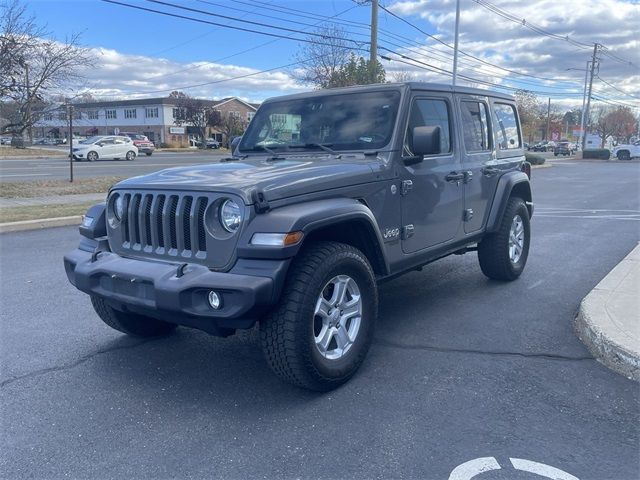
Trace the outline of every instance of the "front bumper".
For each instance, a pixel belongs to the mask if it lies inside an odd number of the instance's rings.
[[[102,297],[115,309],[137,313],[166,321],[199,329],[218,335],[226,335],[239,328],[251,328],[259,317],[276,301],[289,261],[269,262],[253,266],[241,265],[236,273],[213,272],[203,265],[189,264],[185,267],[181,276],[177,264],[163,263],[125,258],[110,252],[101,252],[92,259],[93,253],[77,249],[64,256],[65,271],[70,282],[80,290],[88,294]],[[211,289],[217,292],[222,296],[222,306],[217,310],[212,309],[208,302],[208,294]],[[265,276],[248,275],[246,271],[258,273]]]

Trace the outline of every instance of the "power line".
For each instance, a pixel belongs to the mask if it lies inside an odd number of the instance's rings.
[[[296,38],[288,36],[237,26],[233,26],[207,20],[195,18],[174,13],[162,11],[140,6],[126,3],[114,0],[99,0],[103,2],[122,6],[138,10],[154,13],[165,16],[182,19],[204,24],[219,26],[230,29],[263,35],[283,39],[295,40],[299,42],[322,45],[329,45],[326,43],[305,38]],[[368,51],[359,47],[351,47],[352,50],[357,51]],[[369,42],[359,42],[366,45]],[[298,33],[307,33],[301,31]]]
[[[557,79],[539,76],[503,67],[485,60],[462,50],[458,50],[460,54],[473,59],[488,66],[494,67],[507,72],[521,76],[529,77],[545,81],[557,82]],[[380,8],[392,16],[415,29],[425,35],[452,50],[454,50],[454,46],[453,46],[433,35],[425,31],[413,23],[382,6]]]
[[[640,97],[631,94],[615,86],[607,81],[603,79],[598,75],[596,75],[597,78],[605,84],[612,88],[613,89],[630,97],[635,99],[640,100]]]

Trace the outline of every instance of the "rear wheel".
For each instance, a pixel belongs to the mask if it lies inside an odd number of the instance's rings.
[[[530,231],[529,212],[523,200],[518,197],[513,197],[509,200],[498,231],[494,233],[487,234],[478,245],[478,258],[482,272],[488,277],[496,280],[511,281],[517,279],[523,271],[528,257],[530,238]]]
[[[354,247],[336,242],[319,242],[309,246],[297,256],[290,270],[280,303],[260,324],[260,335],[262,347],[267,361],[275,373],[285,380],[298,386],[319,391],[326,391],[337,387],[353,376],[364,360],[372,341],[377,313],[378,296],[374,273],[364,254]]]
[[[141,315],[122,312],[111,307],[102,298],[95,296],[91,296],[91,301],[95,311],[106,324],[114,329],[129,335],[139,337],[151,337],[165,335],[175,330],[177,325],[165,322]]]
[[[127,159],[125,160],[131,161],[135,159],[136,157],[136,155],[134,151],[128,151],[125,157]]]
[[[98,159],[98,155],[97,152],[93,151],[89,151],[91,152],[88,152],[86,157],[88,161],[95,161]]]
[[[627,150],[622,150],[618,152],[617,153],[617,158],[620,160],[625,160],[623,161],[629,160],[631,159],[630,152]]]

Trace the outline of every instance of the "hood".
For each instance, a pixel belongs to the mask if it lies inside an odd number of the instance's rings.
[[[167,169],[151,174],[131,178],[118,183],[114,188],[166,190],[183,190],[233,193],[241,196],[246,204],[252,204],[254,191],[262,191],[268,202],[293,196],[375,181],[380,178],[375,172],[379,171],[380,161],[361,155],[343,155],[340,160],[330,156],[305,156],[287,157],[283,160],[267,160],[268,157],[253,157],[238,161],[181,167]]]

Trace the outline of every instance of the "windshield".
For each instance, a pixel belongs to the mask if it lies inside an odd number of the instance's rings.
[[[98,141],[98,140],[103,137],[97,136],[93,136],[79,142],[81,144],[92,144]]]
[[[390,141],[397,114],[400,96],[399,91],[386,91],[370,92],[346,94],[321,95],[305,98],[277,101],[266,103],[259,109],[243,137],[239,147],[239,151],[260,151],[265,149],[314,148],[330,147],[334,150],[378,149],[384,146]]]

